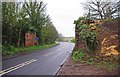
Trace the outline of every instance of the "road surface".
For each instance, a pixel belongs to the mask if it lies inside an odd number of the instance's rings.
[[[36,52],[29,54],[25,55],[10,59],[6,60],[3,61],[3,70],[1,71],[0,72],[2,72],[2,74],[7,75],[55,75],[58,71],[61,65],[65,61],[68,56],[72,51],[74,47],[74,44],[72,43],[64,42],[60,42],[60,44],[51,48],[46,49],[42,50],[37,50]]]

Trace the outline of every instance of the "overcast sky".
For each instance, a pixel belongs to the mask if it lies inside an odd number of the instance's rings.
[[[80,16],[82,16],[84,12],[82,5],[80,3],[84,2],[86,0],[43,0],[46,4],[47,2],[47,14],[49,14],[51,18],[54,25],[58,31],[58,32],[63,34],[63,35],[67,37],[71,37],[75,36],[74,30],[76,29],[74,29],[75,25],[73,24],[74,20],[75,20]]]

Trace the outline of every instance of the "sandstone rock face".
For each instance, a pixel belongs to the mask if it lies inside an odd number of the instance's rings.
[[[119,37],[120,39],[119,34],[120,32],[118,23],[120,23],[120,22],[117,21],[119,20],[115,20],[113,21],[109,22],[111,21],[97,21],[91,22],[87,25],[93,26],[94,27],[92,28],[97,30],[97,39],[96,37],[98,47],[97,48],[98,51],[99,49],[100,53],[104,53],[106,55],[112,55],[110,54],[114,55],[118,55],[120,51],[120,46],[119,41],[120,43]],[[79,27],[76,26],[75,29],[75,33],[76,41],[75,50],[77,50],[81,49],[86,50],[87,48],[85,41],[83,41],[80,37],[79,32],[80,34],[80,30]]]

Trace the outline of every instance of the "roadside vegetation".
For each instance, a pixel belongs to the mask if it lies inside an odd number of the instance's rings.
[[[41,1],[40,2],[34,1],[36,2],[2,2],[2,51],[3,55],[12,55],[21,52],[31,50],[44,48],[49,47],[50,43],[52,45],[54,45],[56,38],[57,40],[58,33],[51,20],[49,15],[46,12],[46,6],[48,6]],[[25,45],[25,33],[35,33],[37,38],[38,38],[37,43],[38,46],[27,47],[26,49]]]
[[[119,18],[120,20],[118,13],[118,9],[120,9],[120,7],[118,7],[119,3],[120,2],[115,2],[99,0],[93,1],[91,0],[84,4],[84,6],[87,11],[85,15],[86,16],[80,17],[76,20],[74,22],[76,30],[76,38],[74,39],[78,40],[75,42],[76,44],[74,51],[72,54],[72,59],[77,62],[81,63],[85,63],[96,66],[96,67],[103,68],[110,71],[118,69],[119,65],[120,65],[119,60],[119,56],[120,52],[118,43],[119,41],[118,30]],[[110,11],[110,7],[114,9],[112,9]],[[109,11],[105,10],[108,9],[109,9]],[[98,8],[95,8],[96,7]]]
[[[94,54],[94,55],[89,52],[85,51],[81,49],[81,50],[74,51],[74,53],[72,55],[72,59],[78,63],[87,63],[85,64],[96,66],[94,67],[105,69],[109,71],[115,70],[119,68],[120,64],[119,62],[118,64],[119,58],[118,56],[116,57],[111,56],[107,57],[102,57],[98,55],[100,54]]]
[[[75,43],[76,41],[74,37],[71,41],[71,42]]]
[[[13,46],[10,46],[12,45],[5,47],[4,45],[2,49],[3,51],[2,52],[3,56],[10,56],[14,55],[18,54],[16,55],[23,53],[27,53],[35,51],[34,52],[37,50],[41,50],[47,48],[53,47],[54,46],[58,44],[54,43],[53,44],[49,44],[41,45],[26,47],[23,47],[17,48]]]

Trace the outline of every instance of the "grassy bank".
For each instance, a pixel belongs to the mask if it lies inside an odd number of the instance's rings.
[[[84,50],[78,50],[80,51],[75,51],[72,55],[72,59],[76,62],[80,63],[84,63],[95,66],[99,68],[102,68],[107,70],[110,71],[117,69],[119,67],[119,63],[118,58],[119,60],[118,56],[112,56],[106,57],[102,57],[96,54],[91,54],[88,52],[82,51]]]
[[[17,48],[13,46],[3,46],[2,49],[2,55],[5,56],[10,56],[21,53],[28,52],[32,52],[36,50],[39,50],[52,47],[58,44],[56,43],[52,43],[54,44],[50,44],[40,45],[35,46],[25,47]]]

